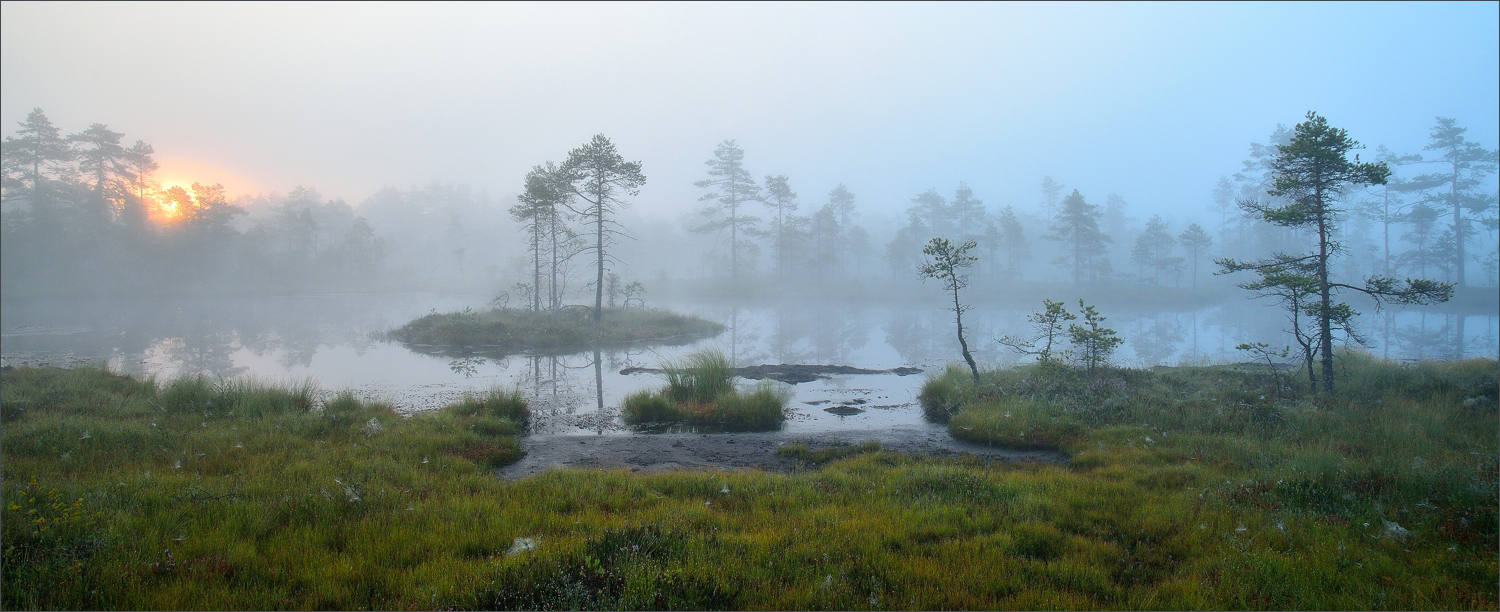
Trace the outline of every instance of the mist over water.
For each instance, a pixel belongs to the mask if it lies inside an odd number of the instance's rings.
[[[1135,368],[1249,361],[1242,342],[1297,349],[1286,306],[1242,288],[1255,273],[1219,274],[1225,257],[1241,263],[1317,250],[1317,233],[1271,223],[1254,209],[1294,201],[1277,190],[1276,161],[1299,127],[1320,117],[1363,144],[1346,152],[1386,166],[1389,180],[1340,185],[1331,217],[1329,280],[1359,287],[1369,278],[1428,279],[1455,287],[1446,304],[1381,307],[1351,291],[1342,296],[1356,312],[1331,343],[1399,361],[1496,357],[1500,256],[1495,155],[1500,64],[1493,4],[1267,5],[312,5],[308,6],[5,4],[0,115],[6,123],[0,328],[4,366],[100,364],[130,375],[303,380],[388,400],[404,411],[433,409],[468,390],[517,386],[554,414],[553,431],[619,431],[613,412],[627,393],[661,384],[656,374],[618,374],[715,347],[740,364],[814,364],[937,371],[961,359],[952,305],[960,300],[972,355],[985,366],[1031,361],[995,341],[1030,332],[1027,317],[1054,299],[1076,313],[1086,301],[1123,340],[1111,363]],[[462,353],[385,341],[383,334],[425,314],[497,307],[559,313],[598,305],[671,309],[726,325],[716,337],[638,348],[599,347],[603,384],[594,382],[594,350],[555,355]],[[870,373],[797,384],[791,431],[921,422],[912,399],[922,377]],[[972,246],[959,297],[919,275],[934,237]],[[96,70],[104,55],[154,75],[204,75],[219,88],[206,98],[131,70]],[[174,32],[103,52],[98,46],[120,28]],[[1287,23],[1342,23],[1311,37]],[[825,409],[843,403],[865,412],[837,417]]]
[[[521,388],[537,412],[536,434],[629,432],[617,417],[621,399],[631,392],[663,385],[659,373],[619,374],[626,367],[654,368],[704,348],[718,348],[741,366],[765,364],[838,364],[873,370],[911,367],[938,372],[959,353],[950,313],[931,301],[887,303],[837,299],[747,300],[679,298],[660,305],[725,324],[727,329],[717,336],[678,345],[637,348],[603,347],[603,389],[595,386],[592,350],[558,354],[460,352],[429,354],[380,338],[381,333],[425,313],[485,306],[486,296],[413,293],[405,294],[292,296],[250,298],[10,300],[0,312],[4,352],[0,366],[106,364],[112,371],[167,380],[186,375],[283,381],[314,380],[327,394],[350,388],[360,396],[388,401],[402,412],[433,410],[467,393],[497,386]],[[1280,312],[1252,301],[1180,310],[1106,309],[1107,322],[1127,339],[1114,361],[1132,367],[1242,362],[1251,357],[1233,347],[1246,337],[1274,337],[1285,324]],[[927,426],[915,401],[922,375],[873,374],[837,376],[793,385],[795,414],[784,427],[788,433]],[[1426,309],[1400,309],[1361,317],[1373,354],[1396,360],[1495,358],[1500,317]],[[965,329],[979,362],[1000,365],[1028,360],[994,342],[996,337],[1023,332],[1028,311],[1012,304],[978,304],[967,316]],[[826,409],[843,405],[865,411],[841,417]]]

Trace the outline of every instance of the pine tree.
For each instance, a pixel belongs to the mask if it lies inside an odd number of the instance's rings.
[[[1076,350],[1075,354],[1078,360],[1087,370],[1089,374],[1094,374],[1099,367],[1107,365],[1109,357],[1118,345],[1123,343],[1123,339],[1118,337],[1114,329],[1103,327],[1102,323],[1106,318],[1098,313],[1092,305],[1086,305],[1080,298],[1079,305],[1084,325],[1070,324],[1068,328],[1069,341]]]
[[[1486,176],[1494,174],[1497,169],[1497,150],[1489,150],[1465,138],[1466,128],[1458,127],[1454,119],[1438,117],[1430,133],[1430,142],[1423,150],[1439,152],[1446,171],[1417,177],[1415,182],[1430,184],[1436,188],[1430,195],[1428,201],[1450,215],[1451,221],[1447,229],[1452,233],[1452,248],[1449,253],[1450,267],[1460,288],[1466,285],[1465,270],[1467,258],[1466,245],[1473,240],[1473,217],[1493,216],[1497,203],[1496,194],[1478,190],[1484,186]],[[1446,185],[1446,194],[1442,189]]]
[[[842,271],[847,274],[847,268],[850,257],[850,247],[848,233],[852,227],[853,218],[857,213],[855,203],[855,194],[849,191],[845,184],[841,183],[829,192],[829,200],[827,206],[832,217],[836,223],[831,233],[836,244],[836,258]]]
[[[5,183],[7,188],[20,187],[34,202],[42,199],[43,184],[48,178],[47,174],[66,170],[66,166],[74,159],[74,153],[59,128],[55,127],[40,108],[33,108],[14,136],[4,137],[3,152]]]
[[[985,211],[983,201],[973,197],[973,191],[964,182],[960,182],[949,208],[957,232],[966,240],[973,240],[978,238],[979,229],[984,225]]]
[[[968,254],[977,244],[971,240],[961,245],[955,246],[945,238],[933,237],[922,250],[927,257],[919,273],[922,279],[931,278],[939,280],[944,283],[944,288],[952,294],[954,304],[950,309],[955,313],[958,339],[961,347],[961,353],[970,369],[975,383],[979,384],[979,376],[976,363],[970,351],[963,333],[962,315],[969,307],[961,303],[959,291],[967,285],[967,276],[962,270],[972,265],[977,258]]]
[[[1040,205],[1044,220],[1049,223],[1052,221],[1058,201],[1059,196],[1064,186],[1048,176],[1044,176],[1041,185],[1042,198]]]
[[[529,237],[530,255],[533,265],[533,282],[530,288],[531,298],[530,308],[534,311],[542,311],[543,269],[547,260],[546,247],[551,246],[551,258],[548,309],[556,308],[557,267],[558,263],[557,225],[567,193],[559,183],[558,169],[549,161],[546,165],[535,166],[524,178],[524,191],[518,198],[519,203],[508,210],[513,218],[522,224]]]
[[[792,216],[798,208],[796,192],[791,190],[788,177],[784,175],[766,175],[765,180],[766,197],[761,201],[775,212],[775,223],[773,244],[776,256],[778,281],[784,280],[787,248],[788,244],[788,217]]]
[[[1030,258],[1030,254],[1023,226],[1018,219],[1013,208],[1008,205],[1000,210],[996,218],[1001,243],[1003,244],[1006,257],[1006,276],[1011,279],[1019,280],[1021,276],[1021,263]]]
[[[1132,261],[1144,267],[1149,267],[1153,270],[1152,283],[1159,284],[1163,273],[1181,269],[1183,259],[1171,256],[1171,251],[1176,245],[1176,239],[1168,232],[1169,224],[1156,214],[1148,220],[1144,231],[1138,236],[1132,252]]]
[[[1406,192],[1418,190],[1422,186],[1391,176],[1381,188],[1379,197],[1366,200],[1359,212],[1364,216],[1379,223],[1382,231],[1382,274],[1389,275],[1393,272],[1390,242],[1391,226],[1399,223],[1409,204],[1403,199]],[[1393,168],[1421,162],[1421,156],[1417,154],[1401,155],[1393,152],[1383,146],[1378,146],[1376,161],[1385,163],[1389,167]]]
[[[1400,237],[1414,246],[1396,257],[1396,266],[1420,277],[1428,277],[1430,268],[1437,268],[1449,263],[1447,254],[1439,251],[1435,248],[1441,233],[1438,223],[1444,212],[1424,201],[1419,201],[1409,207],[1407,211],[1397,217],[1398,221],[1407,226],[1409,230]]]
[[[1189,254],[1192,267],[1192,286],[1195,290],[1198,274],[1198,263],[1207,250],[1212,244],[1212,239],[1202,226],[1196,223],[1191,223],[1178,237],[1178,241]]]
[[[1338,317],[1348,306],[1333,300],[1333,293],[1346,289],[1362,292],[1377,300],[1388,300],[1404,303],[1428,303],[1447,300],[1452,294],[1452,285],[1419,279],[1400,282],[1388,277],[1371,276],[1363,288],[1330,281],[1330,259],[1338,251],[1332,239],[1337,227],[1337,222],[1346,211],[1338,204],[1352,185],[1385,183],[1391,171],[1384,163],[1365,163],[1348,159],[1348,152],[1360,147],[1344,130],[1331,127],[1323,117],[1309,111],[1306,122],[1297,124],[1288,143],[1276,147],[1276,154],[1269,164],[1272,183],[1266,194],[1285,199],[1281,204],[1245,200],[1240,203],[1246,211],[1279,226],[1310,230],[1316,240],[1316,251],[1302,256],[1279,255],[1269,260],[1241,262],[1228,258],[1218,260],[1223,273],[1247,270],[1259,271],[1299,264],[1317,285],[1315,322],[1317,326],[1324,392],[1331,394],[1334,388],[1332,331]]]
[[[1063,202],[1049,233],[1044,238],[1064,243],[1066,249],[1064,254],[1052,262],[1058,265],[1071,268],[1075,285],[1086,280],[1098,280],[1101,274],[1108,274],[1111,269],[1106,254],[1106,245],[1113,241],[1101,232],[1098,225],[1100,214],[1096,207],[1088,203],[1076,188]]]
[[[714,158],[705,162],[709,167],[710,178],[695,182],[695,186],[712,190],[700,197],[700,202],[711,202],[699,212],[710,219],[701,225],[691,229],[695,232],[712,233],[728,229],[730,233],[731,271],[731,281],[737,281],[739,272],[739,252],[743,245],[740,238],[742,232],[748,237],[760,234],[756,226],[760,218],[742,213],[741,207],[751,202],[762,201],[759,189],[752,176],[743,166],[744,153],[733,140],[726,140],[716,148]]]
[[[612,246],[614,238],[624,233],[614,218],[620,209],[626,205],[623,195],[635,196],[645,181],[640,162],[626,162],[609,139],[602,134],[598,134],[589,142],[571,151],[568,158],[559,170],[560,183],[583,203],[572,209],[593,227],[595,243],[591,249],[596,256],[595,303],[593,313],[594,324],[597,329],[602,322],[604,279],[606,273],[607,247]]]
[[[127,151],[120,143],[123,133],[110,131],[104,124],[94,123],[87,130],[69,136],[69,141],[78,144],[78,167],[84,174],[93,178],[92,187],[96,204],[102,208],[97,213],[104,215],[112,215],[117,212],[115,200],[121,189],[120,181],[125,174],[125,162],[129,155]]]

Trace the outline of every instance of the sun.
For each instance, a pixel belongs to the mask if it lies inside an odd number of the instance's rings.
[[[195,160],[179,158],[158,159],[159,168],[154,177],[160,189],[148,205],[150,219],[165,225],[174,224],[184,219],[194,204],[192,185],[197,184],[205,185],[222,184],[225,188],[226,196],[232,198],[242,194],[256,193],[251,185],[236,174],[211,164]]]

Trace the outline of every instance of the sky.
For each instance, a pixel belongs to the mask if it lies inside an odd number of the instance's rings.
[[[0,117],[8,133],[36,107],[68,133],[97,122],[154,145],[164,181],[222,182],[231,194],[281,192],[301,184],[356,204],[384,186],[406,188],[434,181],[467,184],[499,197],[514,196],[531,166],[563,158],[598,132],[609,136],[626,159],[642,161],[647,183],[633,202],[639,212],[674,217],[693,209],[702,190],[694,188],[718,142],[736,138],[754,175],[787,174],[805,206],[825,202],[827,191],[844,182],[869,216],[895,215],[929,187],[948,195],[964,180],[986,204],[1035,208],[1044,174],[1102,204],[1108,193],[1123,195],[1136,213],[1203,219],[1217,178],[1237,171],[1251,143],[1315,110],[1368,146],[1418,152],[1436,116],[1454,117],[1487,149],[1500,141],[1500,3],[1425,3],[667,4],[47,3],[0,3]]]

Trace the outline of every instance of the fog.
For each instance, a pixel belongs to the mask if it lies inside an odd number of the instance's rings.
[[[646,177],[637,190],[623,189],[611,220],[622,235],[608,250],[611,299],[690,311],[726,322],[735,359],[939,366],[958,357],[941,284],[918,278],[924,245],[935,236],[976,243],[964,299],[977,305],[978,354],[989,363],[1015,360],[992,339],[1017,330],[1044,299],[1097,302],[1127,338],[1120,362],[1134,366],[1236,359],[1239,342],[1288,343],[1284,310],[1237,287],[1249,274],[1218,275],[1214,258],[1256,259],[1317,244],[1305,231],[1275,227],[1242,211],[1236,201],[1268,197],[1270,160],[1312,110],[1365,146],[1360,159],[1389,161],[1391,185],[1354,189],[1343,197],[1334,278],[1351,283],[1372,275],[1427,278],[1456,285],[1455,299],[1439,306],[1383,309],[1351,297],[1365,348],[1401,360],[1495,355],[1497,262],[1494,151],[1500,138],[1496,4],[277,4],[7,3],[0,7],[0,117],[6,127],[3,278],[5,349],[10,363],[101,359],[126,370],[165,373],[316,375],[335,385],[364,383],[313,365],[318,350],[370,350],[369,336],[431,310],[509,306],[593,304],[596,272],[587,220],[569,212],[562,218],[559,268],[544,283],[524,208],[527,173],[602,136]],[[1059,219],[1076,194],[1102,236],[1084,262]],[[1481,153],[1457,181],[1442,182],[1444,151],[1433,135],[1445,126]],[[751,190],[731,214],[722,185],[698,186],[730,157]],[[171,313],[201,322],[213,360],[163,357],[192,343]],[[23,150],[37,125],[54,129],[59,149],[33,163]],[[279,324],[211,305],[228,296],[289,317]],[[876,334],[830,344],[815,333],[837,320]],[[1442,198],[1465,198],[1459,251]],[[297,299],[334,294],[351,306],[319,305],[306,321]],[[61,339],[80,329],[101,336],[83,344]],[[280,370],[245,364],[282,358]]]
[[[1186,216],[1202,206],[1219,176],[1237,171],[1249,143],[1315,109],[1366,144],[1419,151],[1434,116],[1455,117],[1477,141],[1494,146],[1497,124],[1495,7],[1489,4],[1257,5],[552,5],[234,5],[10,3],[4,6],[1,117],[11,127],[37,106],[68,132],[98,122],[155,146],[165,173],[224,183],[232,195],[288,191],[299,183],[356,204],[382,188],[458,182],[501,198],[519,192],[525,170],[604,132],[629,159],[643,161],[650,179],[637,202],[640,208],[666,217],[692,208],[702,164],[719,140],[737,138],[757,175],[786,173],[809,195],[846,183],[871,211],[897,215],[911,196],[931,187],[950,190],[962,179],[991,204],[1033,205],[1044,174],[1097,198],[1114,191],[1140,206]]]

